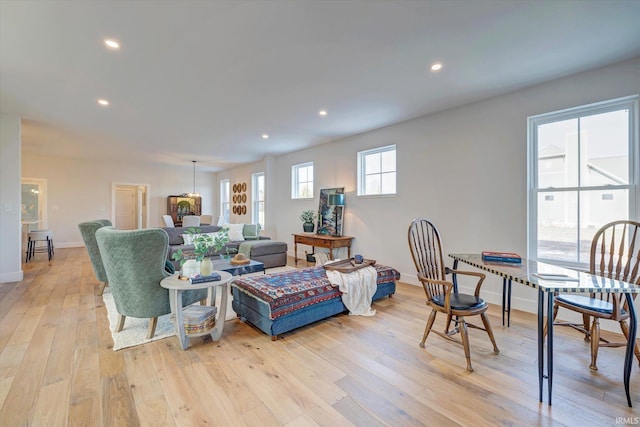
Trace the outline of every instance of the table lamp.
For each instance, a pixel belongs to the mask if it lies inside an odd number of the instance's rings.
[[[338,227],[338,211],[337,206],[344,206],[344,194],[330,194],[328,197],[328,205],[333,207],[335,230],[334,236],[341,236],[341,232],[339,232]]]

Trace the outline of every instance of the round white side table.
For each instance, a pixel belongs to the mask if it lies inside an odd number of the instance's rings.
[[[230,273],[222,271],[215,271],[221,275],[221,280],[196,284],[192,284],[187,280],[180,280],[177,273],[162,280],[160,285],[169,290],[171,312],[175,317],[174,327],[182,349],[187,350],[189,343],[188,339],[209,334],[214,341],[218,341],[221,337],[224,326],[226,315],[228,299],[228,284],[233,277]],[[216,287],[222,286],[221,305],[218,310],[217,317],[213,328],[187,336],[185,331],[184,324],[182,294],[185,291],[201,289],[208,289],[208,300],[210,305],[215,306]]]

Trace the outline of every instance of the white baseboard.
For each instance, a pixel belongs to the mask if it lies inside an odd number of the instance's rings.
[[[23,272],[21,269],[20,271],[5,273],[0,274],[0,283],[19,282],[23,280]]]
[[[70,248],[81,247],[85,247],[84,242],[62,242],[60,243],[54,240],[55,249],[56,248]]]

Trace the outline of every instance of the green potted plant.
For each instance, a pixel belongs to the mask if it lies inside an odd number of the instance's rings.
[[[200,263],[200,269],[201,275],[206,276],[210,275],[212,270],[212,264],[208,257],[212,248],[216,252],[220,252],[229,240],[228,233],[228,228],[223,228],[212,236],[211,233],[200,233],[200,229],[194,228],[188,228],[185,234],[190,234],[192,237],[192,243],[194,246],[193,254],[195,257],[195,261]],[[179,262],[182,267],[189,257],[181,248],[172,255],[172,259]]]
[[[304,232],[313,232],[314,230],[314,220],[316,216],[316,212],[312,210],[306,210],[301,213],[300,218],[303,223],[303,228]]]

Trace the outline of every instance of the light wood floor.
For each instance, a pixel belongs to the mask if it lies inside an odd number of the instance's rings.
[[[284,335],[278,342],[236,319],[228,322],[220,342],[191,341],[190,349],[182,351],[173,337],[114,353],[105,309],[85,249],[58,249],[51,267],[41,254],[25,266],[25,281],[0,285],[0,426],[226,426],[231,425],[272,426],[399,426],[412,425],[445,426],[543,425],[596,426],[616,425],[616,418],[640,416],[640,370],[635,362],[631,377],[634,408],[627,408],[622,381],[623,349],[601,349],[598,373],[589,371],[589,348],[578,334],[565,328],[556,328],[554,391],[554,406],[538,402],[535,315],[514,311],[510,328],[501,327],[498,307],[490,307],[491,319],[501,354],[494,355],[485,332],[470,330],[473,373],[466,372],[463,348],[432,334],[424,350],[418,346],[428,313],[421,288],[399,283],[396,296],[376,302],[376,317],[337,316]]]

